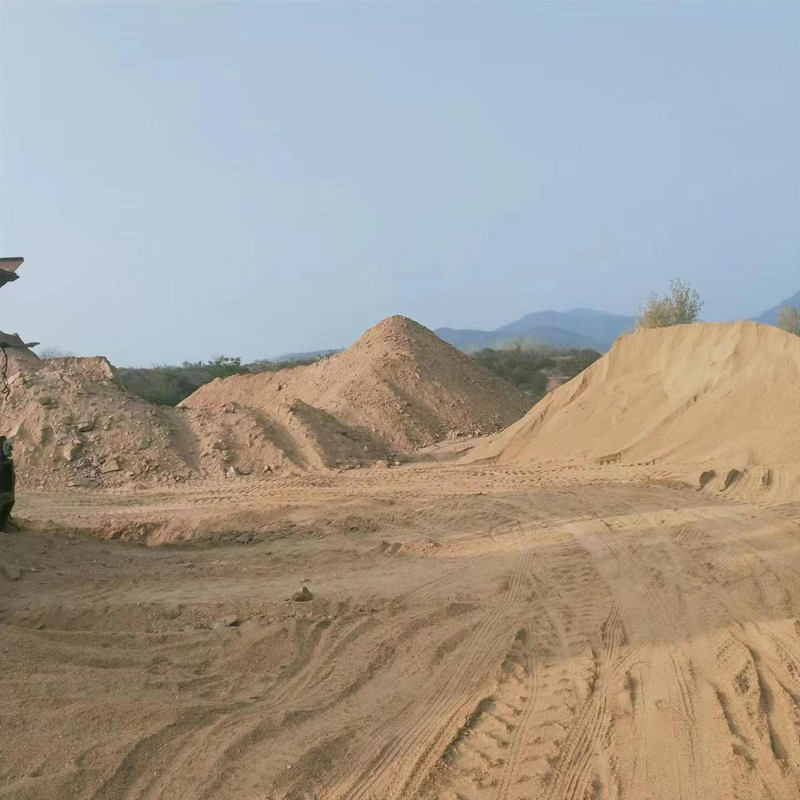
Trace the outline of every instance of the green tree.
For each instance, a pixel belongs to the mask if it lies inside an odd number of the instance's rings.
[[[219,356],[209,363],[208,370],[212,378],[228,377],[234,375],[248,372],[247,368],[242,366],[240,357],[235,357]]]
[[[778,317],[777,326],[783,330],[796,335],[800,335],[800,314],[797,307],[789,306],[784,306]]]
[[[648,297],[637,319],[637,327],[651,328],[666,327],[682,324],[687,324],[697,321],[703,303],[697,291],[691,288],[689,283],[684,283],[679,279],[672,279],[670,283],[670,292],[661,297],[652,292]]]

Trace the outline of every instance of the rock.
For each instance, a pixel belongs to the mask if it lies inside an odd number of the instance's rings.
[[[397,460],[394,461],[394,466],[401,466],[401,461]]]
[[[699,478],[699,482],[700,488],[704,488],[716,475],[716,471],[712,469],[702,472]]]
[[[743,477],[744,473],[737,469],[731,469],[726,476],[723,485],[723,489],[726,490],[732,486],[736,483]]]
[[[231,465],[232,466],[229,466],[225,472],[226,477],[229,478],[234,478],[238,475],[237,471],[235,467]]]
[[[89,432],[93,431],[95,427],[95,423],[92,421],[83,421],[78,423],[77,430],[82,433]]]
[[[303,586],[301,590],[297,592],[293,595],[292,599],[297,602],[304,602],[313,600],[314,596],[307,586]]]
[[[19,580],[22,574],[22,569],[18,564],[11,562],[3,562],[0,566],[0,572],[10,581],[14,581]]]
[[[121,468],[118,463],[115,459],[112,459],[103,464],[100,470],[101,474],[107,474],[116,472],[120,471]]]
[[[81,453],[82,445],[73,443],[64,447],[62,453],[64,458],[67,462],[71,462]]]
[[[253,540],[254,536],[252,533],[245,533],[235,538],[235,542],[242,544],[248,544]]]
[[[175,606],[168,606],[162,609],[162,614],[166,620],[172,620],[176,619],[181,615],[182,609],[182,605],[177,605]]]
[[[240,618],[236,615],[230,615],[223,618],[222,621],[223,625],[227,627],[237,627],[240,623]]]
[[[217,450],[224,450],[225,446],[224,442],[220,440],[217,440],[212,443],[212,449]]]
[[[84,487],[88,487],[92,485],[92,481],[88,478],[80,476],[69,481],[68,486],[72,488]]]
[[[388,469],[389,467],[389,462],[385,460],[379,460],[374,463],[375,468],[382,469]]]
[[[42,395],[37,398],[37,400],[41,406],[53,406],[57,404],[54,398],[48,395]]]
[[[146,440],[142,440],[139,444],[139,449],[144,450],[144,449],[148,449],[150,445],[150,442]]]

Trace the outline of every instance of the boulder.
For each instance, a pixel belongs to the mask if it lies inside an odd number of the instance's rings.
[[[292,599],[297,602],[305,602],[313,600],[314,596],[307,586],[303,586],[301,590],[297,592],[293,595]]]

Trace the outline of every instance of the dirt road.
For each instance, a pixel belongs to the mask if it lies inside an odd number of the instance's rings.
[[[800,790],[800,504],[753,505],[719,497],[647,468],[499,468],[428,465],[261,482],[242,480],[164,490],[22,495],[18,510],[29,530],[2,538],[0,589],[0,798],[122,800],[433,800],[709,800],[797,800]],[[304,585],[315,595],[309,603],[290,599]],[[170,542],[149,548],[136,540]]]

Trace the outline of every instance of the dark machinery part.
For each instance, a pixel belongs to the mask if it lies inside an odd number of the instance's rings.
[[[9,520],[15,501],[15,473],[11,443],[5,436],[0,436],[0,532],[4,531]],[[34,346],[23,342],[17,337],[5,336],[0,339],[0,350],[2,357],[0,364],[0,394],[5,402],[9,397],[11,389],[7,379],[8,359],[6,348],[18,348]],[[18,279],[17,270],[24,260],[22,257],[0,258],[0,288]]]

